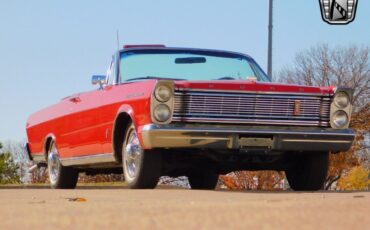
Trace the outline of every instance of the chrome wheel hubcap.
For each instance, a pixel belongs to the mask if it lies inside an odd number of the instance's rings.
[[[55,145],[53,145],[48,155],[48,169],[50,182],[54,185],[57,181],[59,170],[60,165],[59,160],[59,156],[55,147]]]
[[[142,154],[142,150],[137,136],[135,131],[132,131],[129,136],[124,150],[124,158],[127,174],[127,176],[131,178],[129,179],[134,179],[136,176],[138,172],[140,165],[140,159]]]

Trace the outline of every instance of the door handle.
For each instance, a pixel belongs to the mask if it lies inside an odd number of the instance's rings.
[[[81,100],[79,96],[73,96],[69,98],[69,101],[76,103],[81,102]]]

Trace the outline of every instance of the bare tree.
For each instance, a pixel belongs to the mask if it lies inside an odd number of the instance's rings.
[[[308,50],[298,53],[295,59],[294,66],[285,68],[279,73],[278,78],[280,82],[314,86],[325,86],[334,85],[354,88],[354,96],[353,100],[355,109],[356,112],[367,105],[370,101],[370,61],[369,59],[370,51],[369,47],[352,45],[347,47],[343,47],[339,46],[331,49],[327,44],[321,44],[313,47]]]

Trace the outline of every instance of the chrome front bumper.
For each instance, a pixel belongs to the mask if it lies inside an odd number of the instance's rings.
[[[184,124],[178,124],[160,125],[150,124],[142,127],[138,130],[141,134],[143,147],[146,149],[161,148],[182,148],[213,149],[257,149],[266,148],[272,151],[329,151],[334,152],[347,151],[352,145],[355,135],[352,130],[348,129],[338,130],[327,128],[286,127],[276,126],[238,126],[228,125]]]

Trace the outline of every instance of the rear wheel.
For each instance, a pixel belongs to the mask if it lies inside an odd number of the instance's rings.
[[[162,172],[161,167],[162,162],[160,153],[150,150],[146,150],[142,149],[137,135],[133,124],[129,124],[126,133],[123,143],[122,148],[122,159],[124,176],[126,182],[130,188],[139,189],[150,189],[155,188],[158,182]]]
[[[192,189],[208,190],[212,190],[215,189],[216,186],[218,181],[219,175],[216,173],[210,170],[197,170],[195,171],[190,173],[188,176],[189,183]]]
[[[71,189],[75,188],[77,183],[78,177],[78,171],[75,169],[70,167],[66,167],[62,166],[56,146],[54,141],[53,140],[50,144],[48,152],[48,171],[51,188],[58,189]]]
[[[322,189],[327,176],[327,172],[329,163],[329,153],[325,152],[320,152],[318,153],[312,153],[298,154],[291,156],[290,160],[290,164],[285,172],[290,186],[293,190],[300,191],[314,191]]]

